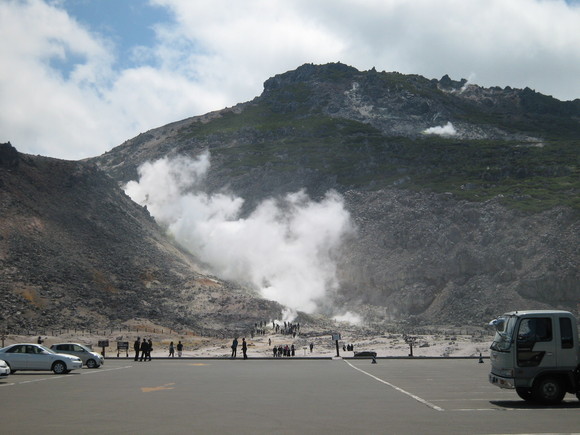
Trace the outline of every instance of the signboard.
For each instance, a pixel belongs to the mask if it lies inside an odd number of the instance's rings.
[[[126,355],[128,358],[129,342],[125,341],[117,341],[117,357],[119,357],[120,353],[120,351],[125,351],[126,353]]]
[[[98,347],[108,347],[109,345],[109,341],[107,340],[99,340],[98,343]]]
[[[341,334],[339,333],[333,333],[332,336],[332,340],[335,341],[341,340]]]
[[[120,350],[128,350],[129,348],[129,342],[124,342],[118,341],[117,344],[117,349]]]

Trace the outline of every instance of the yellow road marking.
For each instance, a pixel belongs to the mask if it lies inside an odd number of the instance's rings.
[[[202,363],[192,363],[188,365],[195,366],[205,366],[210,364]]]
[[[176,383],[170,383],[162,386],[156,387],[143,387],[141,388],[142,392],[150,392],[164,390],[170,390],[174,388],[175,387],[170,387]]]

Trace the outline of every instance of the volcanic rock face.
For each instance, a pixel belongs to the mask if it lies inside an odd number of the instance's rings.
[[[578,141],[580,134],[580,101],[561,102],[528,89],[484,88],[444,77],[440,80],[372,70],[364,73],[340,63],[319,66],[307,65],[266,80],[263,94],[251,101],[221,111],[183,120],[143,133],[99,157],[78,163],[18,154],[9,143],[0,146],[0,322],[16,325],[82,325],[114,323],[141,316],[174,327],[229,329],[280,316],[281,306],[258,298],[248,290],[205,273],[210,268],[169,240],[146,210],[131,201],[119,187],[138,178],[139,165],[165,157],[211,155],[211,167],[202,186],[209,194],[226,190],[243,199],[246,215],[264,200],[304,189],[316,201],[332,188],[341,194],[357,228],[336,257],[340,286],[332,295],[334,307],[363,313],[369,322],[410,321],[416,323],[479,324],[502,312],[515,309],[560,308],[576,311],[580,293],[580,257]]]
[[[117,324],[135,318],[146,318],[174,328],[207,329],[235,329],[255,319],[279,317],[279,307],[275,304],[261,300],[243,288],[207,275],[194,257],[169,241],[145,209],[132,202],[114,182],[92,164],[21,155],[8,144],[1,144],[0,151],[0,325],[11,330],[30,327],[77,328],[95,329]]]
[[[498,313],[522,308],[535,309],[555,307],[574,309],[578,298],[578,270],[569,259],[578,259],[578,245],[567,241],[577,240],[580,228],[577,215],[568,209],[558,208],[535,214],[526,214],[505,208],[496,200],[479,203],[458,201],[447,195],[382,190],[377,192],[346,192],[346,198],[360,230],[341,259],[342,299],[347,306],[362,304],[385,307],[384,313],[375,311],[375,321],[385,316],[393,319],[410,318],[416,321],[426,320],[449,324],[467,324],[472,319],[492,318]]]
[[[226,188],[244,199],[248,210],[264,199],[304,189],[314,198],[320,198],[331,188],[341,193],[358,229],[358,235],[348,242],[338,260],[341,282],[335,304],[363,309],[372,321],[411,319],[418,322],[482,322],[500,312],[513,309],[553,307],[575,310],[580,293],[579,251],[577,139],[580,135],[580,101],[561,102],[528,89],[484,88],[445,77],[438,81],[396,73],[362,72],[343,64],[307,65],[266,80],[263,94],[247,103],[149,131],[93,160],[120,183],[138,178],[138,165],[167,156],[196,156],[209,149],[213,164],[205,182],[208,193]],[[452,124],[451,135],[427,135],[426,130]]]
[[[7,168],[14,168],[18,166],[19,160],[19,156],[17,151],[9,142],[4,144],[0,144],[0,166]]]

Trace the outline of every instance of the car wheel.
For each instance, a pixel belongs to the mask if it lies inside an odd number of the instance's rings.
[[[560,403],[564,397],[566,393],[560,380],[553,377],[547,377],[539,380],[534,383],[532,394],[535,399],[539,402],[546,405],[554,405]]]
[[[533,401],[534,399],[533,393],[531,388],[520,387],[516,387],[516,392],[520,398],[521,398],[526,401]]]
[[[67,367],[64,362],[60,361],[56,361],[53,365],[52,367],[52,371],[56,374],[66,374],[67,372]]]
[[[86,366],[89,368],[97,368],[98,366],[95,360],[93,359],[89,359],[88,361],[87,359]]]

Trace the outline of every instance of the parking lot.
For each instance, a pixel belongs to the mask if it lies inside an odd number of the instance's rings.
[[[308,434],[313,433],[436,434],[580,433],[580,403],[575,396],[567,395],[563,405],[549,408],[531,405],[519,399],[514,391],[501,390],[488,384],[489,362],[480,363],[475,359],[378,359],[375,365],[369,360],[300,360],[282,359],[276,360],[162,359],[145,362],[111,358],[101,368],[76,370],[67,375],[56,375],[49,372],[20,372],[0,381],[0,416],[3,434],[17,434],[34,432],[95,434],[100,433],[144,434],[163,433]]]

